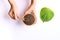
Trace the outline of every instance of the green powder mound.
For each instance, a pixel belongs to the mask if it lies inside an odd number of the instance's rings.
[[[40,13],[40,17],[43,22],[51,21],[50,20],[54,17],[54,12],[50,9],[45,7],[41,9]]]

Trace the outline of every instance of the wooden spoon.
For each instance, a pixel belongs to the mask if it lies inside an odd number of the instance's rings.
[[[22,19],[23,21],[26,25],[31,25],[36,23],[36,19],[35,12],[35,4],[36,6],[35,1],[37,0],[31,0],[31,4],[27,10],[25,12]]]

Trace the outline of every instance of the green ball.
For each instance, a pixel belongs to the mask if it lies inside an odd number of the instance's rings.
[[[50,20],[54,17],[54,12],[50,9],[45,7],[41,9],[40,13],[40,17],[43,22],[51,21]]]

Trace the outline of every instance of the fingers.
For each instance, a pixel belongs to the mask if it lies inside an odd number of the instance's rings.
[[[9,12],[9,16],[13,19],[18,20],[19,18],[17,14],[17,7],[14,1],[15,0],[8,0],[11,6],[11,8]]]

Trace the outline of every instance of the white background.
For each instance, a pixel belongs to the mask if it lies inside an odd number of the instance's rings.
[[[8,14],[10,8],[10,4],[9,4],[8,0],[0,0],[0,40],[60,40],[60,0],[36,0],[36,4],[35,11],[36,9],[37,23],[35,25],[29,26],[24,25],[24,23],[20,20],[21,21],[16,21],[10,18]],[[54,17],[51,21],[43,23],[39,17],[41,16],[39,16],[41,8],[44,8],[42,7],[47,7],[54,11]],[[18,12],[22,18],[21,14],[22,16],[24,11],[28,6],[29,2],[29,0],[15,0],[16,3],[18,7]]]

